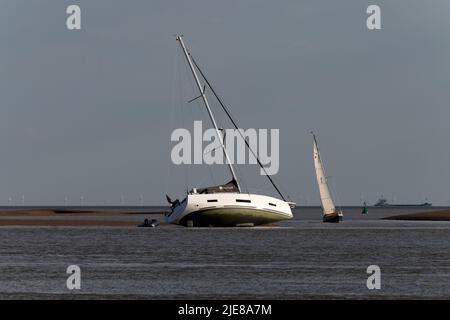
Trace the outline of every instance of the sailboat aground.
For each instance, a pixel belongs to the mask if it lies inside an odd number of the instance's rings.
[[[295,207],[295,203],[287,202],[268,174],[267,177],[278,192],[282,199],[264,195],[243,193],[240,186],[239,181],[224,144],[222,135],[216,122],[205,93],[206,87],[210,88],[231,121],[237,129],[237,125],[218,96],[192,57],[185,45],[182,36],[176,36],[181,47],[200,94],[198,98],[201,98],[216,132],[218,140],[221,144],[221,148],[227,160],[227,164],[232,177],[231,181],[222,185],[203,188],[192,188],[182,201],[174,200],[167,196],[167,199],[171,206],[170,212],[166,214],[165,218],[168,223],[176,224],[188,227],[229,227],[254,226],[282,221],[293,218],[291,208]],[[204,83],[203,85],[196,71],[200,73]],[[257,157],[258,165],[265,170]],[[253,152],[249,146],[246,141],[248,149]]]

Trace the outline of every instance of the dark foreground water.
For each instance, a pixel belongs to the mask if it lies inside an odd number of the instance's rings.
[[[295,219],[270,228],[192,229],[164,225],[154,229],[125,227],[121,228],[91,227],[0,227],[0,299],[69,298],[92,298],[111,299],[126,298],[171,299],[175,298],[298,299],[327,298],[335,299],[352,298],[429,298],[450,299],[450,222],[423,222],[378,220],[382,216],[401,213],[398,209],[372,209],[368,216],[361,216],[358,209],[347,209],[346,220],[339,224],[322,224],[318,209],[304,209],[297,212]],[[80,266],[82,289],[71,293],[66,287],[66,268],[73,264]],[[374,264],[381,268],[381,290],[369,290],[366,286],[367,277],[366,268]],[[128,219],[143,220],[142,214]]]

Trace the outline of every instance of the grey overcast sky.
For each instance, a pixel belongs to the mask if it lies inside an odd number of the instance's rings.
[[[122,194],[127,204],[137,204],[140,193],[147,204],[164,204],[166,192],[179,196],[185,187],[185,177],[169,164],[170,138],[180,106],[176,106],[177,45],[173,34],[184,33],[187,44],[243,128],[280,128],[280,172],[275,178],[292,199],[301,204],[318,204],[319,200],[313,167],[310,130],[316,131],[330,180],[341,204],[359,204],[362,198],[372,204],[381,194],[398,202],[420,202],[426,199],[440,205],[450,205],[450,1],[310,0],[259,1],[255,0],[123,1],[0,0],[0,205],[7,205],[9,197],[17,205],[23,193],[29,205],[62,204],[67,195],[71,204],[79,204],[81,195],[89,205],[120,204]],[[66,7],[71,4],[79,4],[82,11],[82,31],[66,30]],[[382,31],[369,31],[366,27],[366,9],[370,3],[381,6]],[[187,119],[184,127],[193,128]]]

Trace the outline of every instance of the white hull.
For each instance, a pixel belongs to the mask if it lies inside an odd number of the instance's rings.
[[[293,217],[290,205],[286,202],[272,197],[262,195],[235,193],[212,193],[210,194],[190,194],[178,205],[174,207],[170,213],[166,215],[166,221],[169,223],[192,227],[222,227],[253,226],[276,222],[289,219]]]

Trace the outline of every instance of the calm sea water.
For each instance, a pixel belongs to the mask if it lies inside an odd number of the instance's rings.
[[[371,209],[368,216],[361,215],[359,208],[345,208],[345,222],[338,224],[323,224],[320,219],[320,210],[316,208],[302,208],[296,211],[294,219],[280,224],[276,227],[216,229],[190,229],[173,226],[162,226],[157,228],[109,227],[0,227],[0,299],[47,299],[76,299],[91,298],[112,299],[125,298],[172,299],[176,298],[297,299],[329,298],[333,299],[402,298],[450,298],[450,222],[379,221],[380,217],[412,211],[405,209]],[[73,264],[81,267],[82,289],[71,293],[66,287],[66,267]],[[374,264],[381,268],[381,290],[368,290],[366,267]],[[145,216],[135,215],[126,217],[140,222]],[[113,220],[124,217],[108,217]]]

